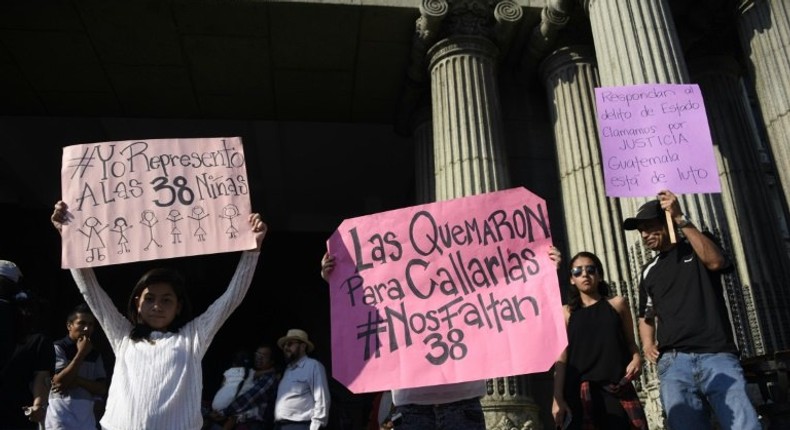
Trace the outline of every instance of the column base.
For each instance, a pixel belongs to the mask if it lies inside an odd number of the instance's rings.
[[[486,428],[489,430],[537,430],[543,428],[540,421],[539,414],[539,407],[530,399],[525,399],[521,401],[502,401],[490,400],[483,398],[482,405],[485,416]]]

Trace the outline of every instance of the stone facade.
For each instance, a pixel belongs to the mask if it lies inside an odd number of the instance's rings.
[[[507,73],[530,75],[536,69],[546,93],[554,138],[564,220],[568,251],[589,250],[601,256],[615,292],[628,298],[636,315],[638,271],[650,256],[634,235],[626,235],[621,228],[622,219],[644,202],[643,198],[609,198],[605,196],[595,114],[594,87],[653,83],[698,83],[703,91],[720,174],[722,194],[682,195],[682,206],[701,228],[713,232],[734,260],[737,270],[725,280],[735,336],[745,358],[766,356],[789,348],[790,284],[782,267],[788,267],[785,207],[790,194],[788,153],[790,82],[787,34],[790,10],[782,0],[727,2],[689,5],[671,0],[551,0],[540,12],[540,21],[525,30],[511,31],[521,15],[499,11],[515,9],[508,1],[464,0],[424,0],[418,22],[410,74],[431,96],[433,154],[425,150],[427,137],[416,133],[419,166],[432,164],[423,160],[433,156],[433,175],[424,169],[418,170],[418,189],[425,189],[428,179],[434,181],[435,201],[501,189],[510,185],[502,124],[498,81]],[[522,376],[488,380],[489,394],[483,401],[488,429],[552,428],[539,418],[551,404],[537,404]],[[653,429],[664,428],[655,369],[648,363],[638,384]],[[778,171],[782,188],[770,179]],[[521,62],[504,61],[517,54]],[[522,46],[514,55],[513,46]],[[767,130],[767,141],[760,137]]]

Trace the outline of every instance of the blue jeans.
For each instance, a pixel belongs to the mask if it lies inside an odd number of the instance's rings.
[[[708,411],[708,405],[713,411],[722,430],[761,430],[756,412],[746,393],[746,384],[740,363],[733,353],[684,353],[672,351],[662,354],[657,364],[660,387],[660,394],[670,429],[678,430],[687,429],[711,429],[712,425]]]
[[[396,410],[402,414],[402,419],[396,430],[486,430],[483,411],[478,397],[449,403],[433,405],[420,405],[410,404],[398,406]]]

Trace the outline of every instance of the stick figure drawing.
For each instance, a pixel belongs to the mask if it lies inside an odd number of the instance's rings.
[[[128,225],[127,220],[123,217],[118,217],[114,220],[113,227],[109,230],[119,235],[118,243],[119,247],[118,254],[126,253],[130,252],[128,244],[129,241],[126,232],[126,231],[134,226]]]
[[[238,207],[232,204],[229,204],[223,208],[222,213],[220,216],[222,218],[228,219],[229,226],[225,231],[229,238],[233,239],[238,236],[238,230],[234,224],[233,219],[240,215]]]
[[[149,235],[150,239],[148,243],[144,248],[145,251],[148,251],[152,243],[156,244],[156,246],[160,248],[163,246],[157,242],[154,237],[153,230],[154,225],[158,224],[158,220],[154,212],[150,210],[146,210],[141,213],[141,219],[140,223],[148,227],[149,231]]]
[[[77,230],[87,238],[87,243],[86,250],[89,254],[86,259],[86,262],[92,262],[95,260],[101,261],[105,259],[105,255],[102,254],[102,249],[107,248],[100,234],[100,233],[109,226],[105,226],[100,227],[102,223],[95,217],[90,217],[84,220],[83,226],[85,229],[81,228]]]
[[[197,221],[197,226],[193,234],[194,236],[198,237],[199,242],[205,242],[206,231],[202,226],[202,220],[209,216],[209,214],[205,212],[204,208],[200,206],[196,206],[192,208],[192,214],[187,217]]]

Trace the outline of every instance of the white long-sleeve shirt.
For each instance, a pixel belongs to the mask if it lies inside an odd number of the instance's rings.
[[[242,301],[252,281],[259,255],[259,251],[244,251],[241,257],[235,273],[226,291],[202,314],[186,324],[176,333],[155,331],[150,334],[151,343],[145,340],[133,342],[129,336],[133,326],[121,313],[98,283],[93,269],[72,269],[71,273],[81,293],[104,331],[116,358],[105,411],[100,423],[104,430],[195,430],[202,428],[202,418],[200,408],[203,382],[201,362],[213,338],[221,326]]]
[[[310,421],[310,430],[316,430],[328,424],[330,401],[330,394],[325,370],[322,364],[316,360],[305,355],[294,363],[288,365],[279,384],[275,405],[275,421],[284,420],[303,422]]]

